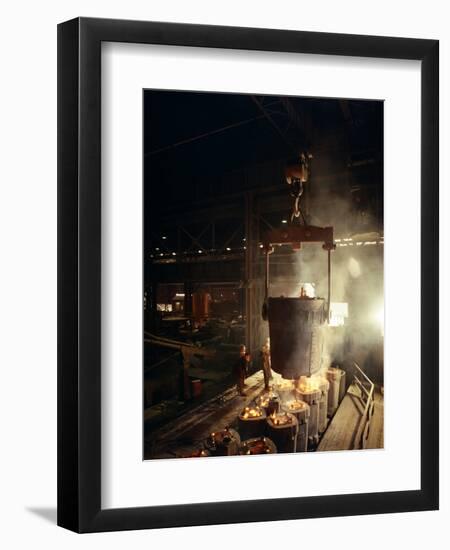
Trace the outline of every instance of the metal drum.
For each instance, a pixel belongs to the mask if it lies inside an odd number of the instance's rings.
[[[346,393],[341,391],[341,381],[345,375],[345,371],[339,368],[335,367],[331,367],[326,370],[326,377],[330,384],[328,396],[328,416],[333,416],[337,409],[340,402],[340,393]],[[344,389],[345,387],[345,379],[344,381]]]
[[[191,397],[194,398],[200,397],[202,393],[202,381],[199,379],[192,379],[191,382]]]
[[[326,318],[325,301],[320,298],[311,298],[305,296],[297,298],[268,297],[268,315],[271,349],[271,369],[288,379],[296,379],[304,375],[309,376],[315,373],[320,369],[323,344],[323,332]]]
[[[310,413],[308,429],[308,439],[311,444],[317,445],[319,440],[319,404],[322,396],[322,392],[316,384],[310,380],[305,384],[301,383],[297,389],[297,398],[302,401],[304,401],[310,406]]]
[[[204,321],[209,318],[210,311],[210,307],[211,297],[209,293],[205,291],[199,291],[192,294],[192,316],[196,321],[200,322]]]
[[[319,409],[318,430],[320,435],[326,430],[328,421],[327,415],[328,411],[328,394],[330,385],[327,379],[322,376],[315,376],[312,378],[322,393],[319,403]]]
[[[346,373],[345,371],[341,369],[341,376],[339,390],[339,404],[343,399],[344,398],[346,391]]]
[[[274,442],[279,453],[292,453],[296,452],[298,429],[298,423],[296,418],[293,414],[283,412],[267,417],[267,436]]]
[[[230,456],[238,454],[241,443],[240,437],[237,431],[231,428],[227,428],[217,432],[212,432],[205,442],[205,448],[214,456]]]
[[[306,452],[308,448],[308,426],[310,414],[310,408],[308,404],[302,401],[293,398],[293,400],[286,402],[283,407],[284,411],[294,415],[296,417],[298,424],[298,431],[296,452]]]
[[[266,412],[262,407],[255,405],[257,406],[248,406],[243,409],[238,418],[238,429],[240,434],[243,439],[247,439],[251,438],[260,437],[265,434],[266,424]]]
[[[241,446],[239,453],[241,455],[254,455],[269,454],[273,454],[277,453],[277,449],[273,441],[266,437],[260,437],[258,438],[254,438],[244,441]]]

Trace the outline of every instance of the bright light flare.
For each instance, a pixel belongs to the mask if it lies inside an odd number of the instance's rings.
[[[330,307],[330,311],[329,326],[335,326],[333,327],[342,326],[345,324],[345,320],[348,316],[348,303],[340,302],[331,302]]]
[[[359,262],[352,257],[352,258],[349,259],[348,266],[348,270],[352,278],[358,278],[361,274],[361,268]]]
[[[380,305],[375,311],[373,315],[374,320],[380,329],[382,335],[384,335],[384,305]]]

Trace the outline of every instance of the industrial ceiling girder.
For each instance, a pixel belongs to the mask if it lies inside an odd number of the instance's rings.
[[[276,122],[274,117],[267,108],[261,100],[255,96],[251,96],[252,101],[256,104],[268,121],[289,148],[296,154],[299,152],[297,147],[288,137],[284,128],[283,130],[280,125]]]
[[[153,156],[176,148],[180,146],[187,145],[196,141],[210,137],[226,131],[234,129],[247,124],[253,122],[263,119],[266,115],[262,114],[257,116],[235,122],[197,135],[179,141],[144,153],[144,157]],[[268,106],[273,105],[278,103],[278,101],[269,102]]]

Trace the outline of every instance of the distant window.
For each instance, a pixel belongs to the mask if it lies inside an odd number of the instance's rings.
[[[172,312],[172,304],[166,304],[158,303],[157,305],[157,309],[158,311],[167,312]]]

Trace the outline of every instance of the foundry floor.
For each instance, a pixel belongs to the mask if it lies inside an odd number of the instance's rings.
[[[245,396],[238,396],[235,385],[216,397],[211,399],[152,433],[145,438],[145,452],[144,459],[157,458],[173,458],[179,456],[185,456],[202,447],[202,444],[212,431],[218,431],[234,424],[241,410],[250,403],[262,392],[264,386],[262,370],[246,379]]]
[[[264,386],[262,372],[260,371],[246,379],[245,396],[238,396],[235,386],[228,389],[215,397],[193,409],[145,437],[145,450],[144,459],[170,458],[188,456],[197,450],[203,447],[203,443],[212,431],[217,431],[234,425],[241,410],[252,402],[263,390]],[[355,390],[350,386],[336,413],[330,422],[318,446],[317,451],[342,450],[351,449],[356,428],[362,412],[361,402]],[[366,448],[383,448],[383,397],[378,390],[375,395],[375,407]]]

